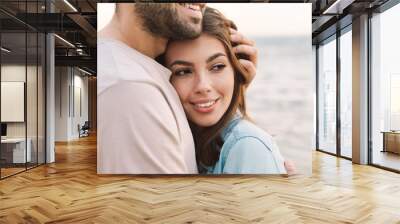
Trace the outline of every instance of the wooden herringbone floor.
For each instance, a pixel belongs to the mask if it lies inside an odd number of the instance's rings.
[[[4,180],[0,181],[0,223],[178,223],[374,223],[400,223],[400,175],[382,170],[373,167],[354,165],[349,161],[321,153],[314,152],[313,175],[307,178],[290,178],[263,176],[209,177],[193,176],[189,177],[169,176],[96,176],[96,140],[92,137],[67,144],[58,144],[56,148],[57,163],[40,167]]]

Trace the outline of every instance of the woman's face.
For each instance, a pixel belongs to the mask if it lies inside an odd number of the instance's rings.
[[[165,56],[166,66],[172,71],[171,82],[178,94],[187,116],[189,120],[202,127],[207,127],[216,124],[221,118],[228,108],[232,99],[234,84],[234,72],[223,44],[216,38],[206,34],[202,34],[201,36],[193,40],[175,41],[169,44]]]

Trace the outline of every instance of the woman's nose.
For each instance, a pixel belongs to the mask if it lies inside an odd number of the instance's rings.
[[[207,74],[203,73],[202,74],[198,74],[196,79],[195,80],[195,92],[198,93],[202,94],[207,93],[211,91],[211,81],[208,76]]]

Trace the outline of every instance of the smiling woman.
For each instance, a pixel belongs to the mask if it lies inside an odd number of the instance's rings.
[[[223,44],[212,36],[203,33],[200,37],[192,41],[188,41],[174,42],[168,47],[167,62],[168,67],[172,70],[171,82],[177,91],[189,120],[202,127],[207,127],[216,124],[227,110],[231,101],[234,87],[234,72],[232,66],[227,58]],[[169,60],[174,58],[174,62]],[[203,48],[207,46],[210,48]]]
[[[269,135],[249,121],[247,116],[244,95],[247,73],[233,51],[233,47],[230,41],[230,28],[236,28],[234,24],[214,9],[206,8],[203,17],[202,34],[194,40],[172,41],[168,45],[164,60],[166,66],[172,71],[171,82],[178,94],[190,124],[195,139],[196,155],[199,169],[203,172],[214,174],[228,173],[233,174],[255,173],[264,174],[281,174],[286,173],[283,159],[276,145]]]

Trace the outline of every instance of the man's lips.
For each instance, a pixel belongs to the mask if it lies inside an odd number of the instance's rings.
[[[186,8],[196,11],[200,11],[204,8],[205,4],[203,3],[180,3],[178,4]]]

